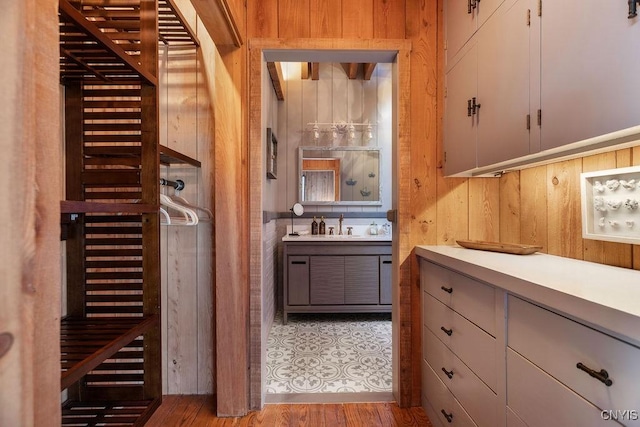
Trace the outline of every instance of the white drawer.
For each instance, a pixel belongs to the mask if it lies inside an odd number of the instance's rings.
[[[604,420],[601,416],[601,410],[584,399],[512,350],[507,349],[507,405],[530,427],[548,427],[552,426],[571,427],[582,427],[611,426],[617,424]]]
[[[422,260],[421,265],[421,276],[424,291],[429,293],[443,303],[456,311],[495,337],[495,293],[494,288],[463,275],[431,263]]]
[[[424,325],[428,327],[434,335],[438,338],[448,347],[466,364],[470,367],[473,372],[493,390],[496,389],[496,339],[427,293],[423,293],[423,317]],[[450,336],[445,330],[451,332]]]
[[[434,410],[430,412],[425,406],[425,410],[432,418],[435,411],[436,420],[430,419],[434,424],[439,423],[441,425],[457,427],[477,427],[469,415],[438,377],[426,361],[422,361],[422,376],[423,392],[425,399],[432,408]]]
[[[640,410],[640,349],[591,328],[515,297],[509,295],[508,304],[508,345],[554,377],[603,410]],[[610,387],[576,367],[578,363],[598,372],[602,369],[606,370],[612,382]],[[640,420],[631,420],[626,424],[640,426]]]
[[[440,379],[451,391],[475,422],[479,426],[496,427],[497,423],[497,395],[484,383],[427,328],[423,326],[423,355],[429,365],[433,368]]]

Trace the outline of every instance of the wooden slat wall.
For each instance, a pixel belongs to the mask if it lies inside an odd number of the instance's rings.
[[[2,182],[11,184],[5,189],[12,202],[0,205],[0,233],[2,240],[0,251],[2,258],[0,296],[0,341],[11,341],[6,352],[0,351],[0,426],[49,425],[60,417],[60,355],[59,334],[61,274],[60,267],[60,228],[61,164],[60,111],[57,0],[36,0],[27,2],[9,2],[4,5],[0,20],[3,30],[3,39],[7,44],[0,69],[0,82],[4,100],[0,108],[2,166],[0,172]]]

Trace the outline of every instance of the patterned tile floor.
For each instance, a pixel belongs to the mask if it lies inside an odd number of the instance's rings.
[[[392,384],[391,351],[391,314],[294,314],[289,316],[288,324],[283,326],[282,315],[277,316],[270,332],[267,348],[267,382],[266,386],[268,394],[294,393],[340,393],[391,392]]]

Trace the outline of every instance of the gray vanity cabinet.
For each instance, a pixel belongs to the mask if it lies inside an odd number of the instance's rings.
[[[361,241],[357,242],[331,241],[297,242],[285,241],[283,254],[284,264],[283,303],[284,320],[286,324],[288,313],[342,313],[365,312],[391,312],[391,241]]]

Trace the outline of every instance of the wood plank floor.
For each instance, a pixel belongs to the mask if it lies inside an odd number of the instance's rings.
[[[356,403],[334,404],[267,404],[261,412],[253,412],[242,418],[216,418],[215,413],[213,396],[164,396],[162,404],[147,423],[146,427],[184,427],[198,426],[217,427],[221,426],[248,427],[252,426],[285,427],[293,426],[326,427],[352,426],[372,427],[411,426],[432,427],[422,408],[417,407],[402,409],[395,403]]]

